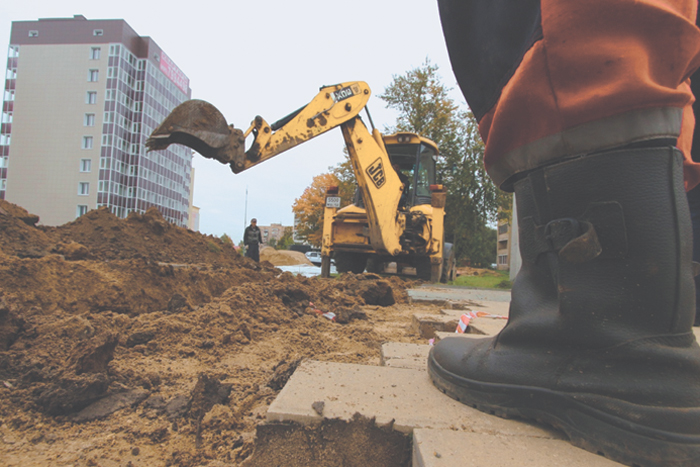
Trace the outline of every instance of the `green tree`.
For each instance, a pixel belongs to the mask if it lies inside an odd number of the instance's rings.
[[[458,260],[475,265],[493,264],[496,252],[496,237],[494,229],[487,226],[496,222],[498,206],[507,202],[508,197],[500,192],[491,181],[483,166],[484,145],[479,135],[477,122],[471,112],[461,109],[449,96],[449,89],[440,80],[437,66],[426,59],[424,64],[399,76],[394,76],[392,82],[379,97],[385,101],[388,107],[397,110],[399,114],[395,127],[387,129],[391,131],[413,131],[432,140],[438,145],[441,156],[438,161],[438,182],[444,184],[447,190],[445,233],[446,242],[454,242]]]
[[[280,250],[284,250],[289,248],[294,243],[293,236],[293,227],[285,227],[284,233],[278,242],[276,248]]]

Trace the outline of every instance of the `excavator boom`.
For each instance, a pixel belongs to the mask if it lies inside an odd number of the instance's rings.
[[[205,157],[215,159],[222,163],[230,165],[233,173],[239,173],[342,124],[355,117],[366,105],[371,93],[368,85],[363,82],[347,82],[342,84],[321,87],[320,91],[313,100],[298,110],[270,125],[260,116],[255,117],[250,126],[245,132],[227,124],[225,118],[213,105],[201,100],[190,100],[179,105],[153,132],[145,144],[151,150],[163,149],[171,144],[178,143],[190,147]],[[248,149],[245,149],[246,139],[252,133],[254,138]]]

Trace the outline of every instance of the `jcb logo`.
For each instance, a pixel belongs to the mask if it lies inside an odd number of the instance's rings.
[[[381,188],[384,184],[386,180],[383,165],[379,158],[373,162],[366,171],[372,181],[377,188]]]

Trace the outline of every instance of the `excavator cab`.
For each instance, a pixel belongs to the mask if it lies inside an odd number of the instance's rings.
[[[394,167],[398,169],[408,180],[408,189],[402,198],[402,204],[407,208],[431,203],[431,195],[430,186],[436,184],[436,161],[438,150],[435,144],[431,141],[412,133],[398,133],[384,137],[385,147]]]

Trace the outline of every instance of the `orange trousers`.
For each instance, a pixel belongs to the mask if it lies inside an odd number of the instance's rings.
[[[470,95],[480,110],[475,113],[486,148],[484,160],[487,171],[497,185],[508,190],[513,176],[563,158],[657,140],[666,140],[684,152],[686,190],[700,183],[700,164],[693,162],[690,156],[694,123],[689,77],[700,65],[700,31],[695,25],[698,0],[519,0],[520,8],[530,8],[508,18],[493,9],[508,9],[513,3],[500,0],[439,0],[442,21],[453,69],[471,107]],[[489,25],[478,24],[480,14],[483,22],[507,22],[502,35],[520,35],[525,41],[507,37],[502,41],[490,32]],[[521,53],[508,55],[499,63],[498,54],[507,47],[515,51],[521,43]],[[503,70],[490,77],[483,74],[491,63]],[[518,29],[518,17],[530,18],[531,26]],[[474,91],[474,86],[488,87],[486,95]],[[497,82],[499,86],[489,87],[489,82]],[[496,58],[481,58],[489,54]]]

